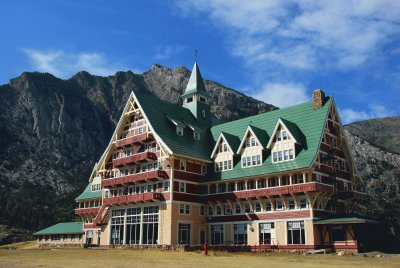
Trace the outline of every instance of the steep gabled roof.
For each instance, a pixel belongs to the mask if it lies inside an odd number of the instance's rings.
[[[272,163],[270,154],[267,154],[261,165],[249,168],[242,168],[240,161],[235,164],[232,170],[215,173],[207,178],[210,181],[223,180],[246,177],[270,174],[299,169],[308,168],[312,165],[317,155],[321,139],[324,132],[324,129],[330,107],[332,104],[332,98],[326,97],[324,106],[319,109],[314,109],[312,102],[308,102],[301,104],[261,114],[214,126],[211,129],[212,138],[216,141],[222,131],[230,134],[241,139],[249,125],[253,126],[264,131],[268,134],[272,134],[279,118],[284,118],[288,121],[294,123],[304,136],[303,140],[303,145],[294,160],[278,163]]]
[[[202,95],[209,96],[209,95],[206,90],[204,82],[197,64],[197,62],[195,62],[195,63],[192,70],[190,78],[184,93],[183,92],[182,97],[188,96],[197,93],[201,93]]]
[[[207,161],[211,161],[210,156],[213,145],[210,140],[209,125],[199,122],[193,115],[190,110],[179,105],[160,100],[152,96],[146,94],[135,92],[134,95],[137,98],[139,107],[143,110],[144,115],[150,125],[154,131],[156,136],[168,147],[171,152],[177,155],[182,155]],[[175,128],[168,118],[173,118],[174,120],[192,126],[188,128],[184,128],[184,132],[183,136],[177,135]],[[191,127],[200,133],[200,140],[194,140]]]
[[[36,232],[32,235],[43,235],[62,234],[82,234],[83,232],[83,223],[81,222],[62,222]]]

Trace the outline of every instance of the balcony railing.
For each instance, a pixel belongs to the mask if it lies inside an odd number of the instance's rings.
[[[100,209],[100,207],[92,207],[90,208],[78,208],[74,210],[74,212],[76,215],[89,214],[97,214]]]
[[[150,192],[149,193],[145,193],[129,195],[126,195],[114,197],[104,198],[103,203],[105,205],[121,205],[131,203],[147,202],[160,200],[161,198],[161,193]]]
[[[128,156],[121,158],[111,160],[113,161],[113,166],[119,166],[129,164],[131,163],[142,162],[150,160],[156,160],[157,158],[156,154],[152,152],[144,152],[142,153],[137,154],[129,156]]]
[[[121,185],[125,184],[132,183],[154,179],[163,179],[167,178],[167,173],[163,170],[154,170],[152,171],[147,172],[132,174],[117,178],[112,178],[106,179],[102,181],[102,186],[104,187],[108,187],[117,185]]]
[[[324,184],[317,182],[309,182],[305,183],[291,185],[281,186],[276,187],[259,189],[247,190],[235,192],[223,193],[219,193],[213,194],[208,196],[207,199],[211,201],[231,199],[231,200],[240,199],[251,199],[259,197],[276,196],[284,195],[293,193],[310,192],[315,192],[319,191],[324,192],[333,192],[333,186]]]
[[[117,148],[118,147],[122,147],[127,145],[141,143],[145,142],[148,138],[148,134],[147,133],[143,133],[135,136],[128,137],[121,139],[117,140],[115,144]]]

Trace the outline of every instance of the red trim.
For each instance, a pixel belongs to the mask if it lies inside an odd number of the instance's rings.
[[[93,208],[78,208],[74,210],[74,212],[76,215],[89,214],[97,214],[100,209],[100,207],[95,207]]]
[[[242,191],[238,192],[226,193],[210,195],[206,196],[208,201],[225,201],[228,199],[234,200],[237,199],[244,199],[261,197],[270,196],[276,196],[285,195],[293,193],[308,192],[327,192],[329,193],[333,191],[333,186],[323,184],[316,182],[308,182],[310,183],[305,183],[293,185],[283,186],[263,189]]]
[[[130,195],[125,195],[116,197],[104,198],[103,201],[103,205],[118,205],[132,203],[144,202],[153,201],[159,201],[162,199],[162,195],[159,193],[152,192],[148,193]]]
[[[203,178],[204,177],[200,174],[197,174],[191,173],[181,170],[174,170],[174,178],[176,179],[190,181],[197,182],[202,180]]]
[[[122,147],[126,145],[140,143],[147,140],[148,137],[146,132],[142,134],[138,135],[135,136],[122,139],[116,141],[116,147]]]
[[[114,166],[118,166],[125,165],[125,164],[139,162],[149,160],[156,160],[157,158],[157,156],[152,152],[144,152],[142,153],[137,154],[127,157],[125,157],[117,159],[113,159],[112,161]]]

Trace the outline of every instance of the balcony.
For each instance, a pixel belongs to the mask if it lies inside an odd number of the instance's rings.
[[[214,194],[208,196],[208,200],[213,201],[231,199],[231,200],[240,199],[251,199],[259,197],[276,196],[285,195],[293,193],[314,192],[328,192],[328,193],[333,191],[333,186],[324,184],[317,182],[310,182],[306,183],[290,185],[268,188],[248,190],[241,191],[235,192]]]
[[[116,185],[121,185],[131,183],[133,183],[155,179],[163,179],[167,178],[167,174],[165,171],[161,170],[154,170],[154,171],[132,174],[125,176],[117,178],[112,178],[103,180],[102,182],[102,186],[105,187],[112,187]]]
[[[74,210],[74,212],[76,215],[89,214],[97,214],[100,209],[100,207],[92,207],[90,208],[78,208]]]
[[[117,140],[115,144],[117,148],[118,147],[123,147],[127,145],[140,143],[144,143],[148,138],[148,137],[147,133],[142,133],[142,134],[130,137],[125,137],[127,138]]]
[[[156,154],[152,152],[144,152],[142,153],[141,153],[125,157],[112,160],[115,167],[129,164],[139,162],[143,162],[151,160],[156,160],[157,158]]]
[[[104,198],[103,203],[105,205],[121,205],[131,203],[148,202],[155,201],[159,201],[161,198],[161,193],[150,192],[149,193],[145,193],[130,195],[119,196],[117,197]]]

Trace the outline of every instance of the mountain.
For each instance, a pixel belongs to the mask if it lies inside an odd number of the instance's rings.
[[[142,74],[135,74],[131,72],[119,72],[112,76],[106,77],[93,76],[86,72],[79,72],[69,80],[62,80],[47,73],[24,73],[0,88],[0,201],[4,209],[0,210],[0,222],[20,228],[37,229],[61,220],[67,220],[73,217],[74,199],[83,189],[94,165],[107,145],[127,99],[132,90],[145,92],[177,104],[190,76],[190,71],[182,66],[173,70],[159,65],[153,65],[150,70]],[[213,115],[222,120],[231,120],[272,110],[277,108],[206,79],[205,83],[212,98],[211,102]]]
[[[59,79],[48,73],[24,73],[7,84],[0,86],[0,201],[3,208],[0,212],[0,224],[32,230],[36,230],[62,220],[71,220],[75,206],[74,199],[85,187],[91,170],[108,143],[126,100],[132,90],[146,92],[173,103],[178,103],[190,76],[190,71],[183,67],[172,69],[154,64],[149,71],[139,74],[129,72],[119,72],[112,76],[105,77],[95,76],[85,72],[80,72],[68,80]],[[400,127],[400,121],[398,117],[365,121],[345,126],[348,142],[365,185],[369,197],[365,205],[368,216],[390,221],[394,232],[398,232],[400,224],[396,215],[400,215],[399,205],[399,169],[400,163],[398,131]],[[216,118],[227,121],[277,109],[275,106],[261,102],[210,80],[204,80],[211,99],[212,113]]]

